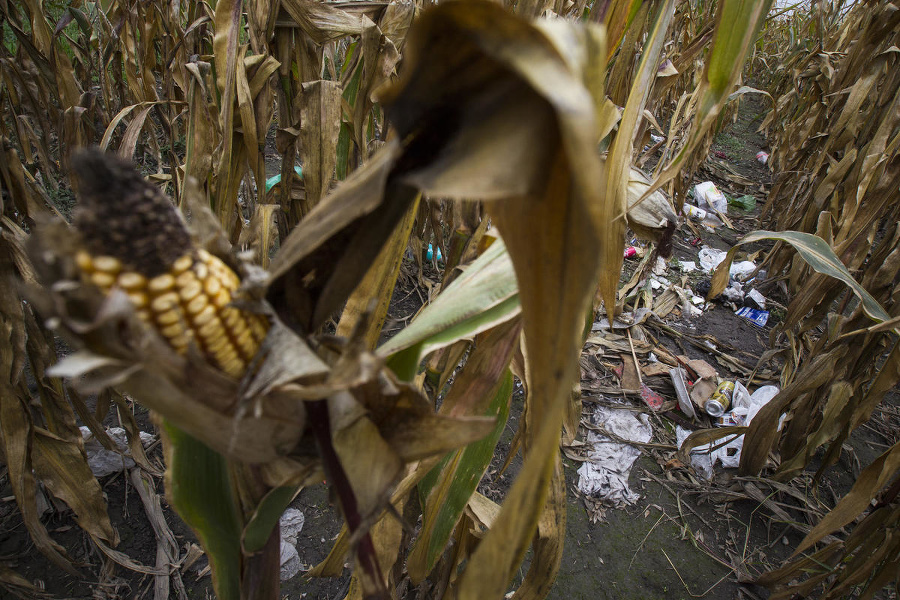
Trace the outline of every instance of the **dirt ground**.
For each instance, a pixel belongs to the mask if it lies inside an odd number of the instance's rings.
[[[809,475],[794,480],[791,492],[779,491],[763,480],[737,477],[734,472],[719,469],[713,482],[702,482],[690,469],[672,462],[675,455],[674,422],[665,416],[653,416],[653,438],[631,471],[630,484],[641,500],[627,508],[613,508],[581,495],[576,488],[580,463],[568,457],[564,461],[569,495],[567,534],[560,573],[549,598],[570,600],[576,598],[631,600],[666,598],[756,599],[769,597],[767,591],[750,583],[753,577],[784,560],[816,520],[849,489],[860,469],[897,440],[900,418],[898,395],[893,392],[870,423],[853,434],[839,465],[833,467],[817,490],[808,489]],[[81,565],[81,579],[64,574],[35,550],[18,514],[4,472],[0,477],[0,565],[14,570],[56,598],[153,598],[153,577],[122,568],[101,570],[101,559],[64,506],[50,505],[45,521],[51,534]],[[676,232],[674,256],[681,260],[695,261],[703,243],[726,250],[741,235],[754,228],[771,175],[755,158],[756,152],[766,148],[764,138],[755,131],[767,108],[760,99],[744,100],[737,119],[718,136],[711,153],[718,161],[698,174],[698,180],[711,179],[731,196],[753,194],[758,208],[748,213],[733,209],[728,212],[736,230],[699,231],[701,240],[685,226]],[[777,304],[772,306],[769,323],[762,329],[735,315],[731,307],[713,303],[700,317],[669,317],[664,324],[671,329],[647,328],[670,352],[708,361],[724,376],[731,376],[703,340],[715,339],[717,348],[752,365],[768,345],[768,333],[779,318]],[[156,539],[140,499],[124,473],[102,479],[111,517],[122,539],[118,550],[143,565],[155,565]],[[325,557],[340,527],[335,507],[323,486],[302,490],[292,505],[306,516],[297,546],[300,561],[307,570]],[[514,395],[512,414],[492,464],[479,489],[494,500],[501,500],[521,464],[518,457],[506,473],[498,472],[515,431],[522,408],[521,391]],[[282,598],[343,599],[350,583],[348,570],[340,579],[308,580],[301,574],[282,584]],[[617,385],[615,374],[600,367],[583,381],[584,411],[615,399],[608,389]],[[398,327],[422,304],[409,279],[397,288],[387,328]],[[201,558],[181,573],[188,598],[212,598],[206,560]],[[183,549],[195,542],[191,533],[164,504],[167,521]],[[723,162],[754,185],[736,185],[723,175]],[[144,408],[133,406],[141,428],[151,432],[155,429]],[[634,410],[650,413],[637,397],[626,398]],[[667,401],[675,400],[670,387],[658,388]],[[626,277],[637,265],[638,258],[626,260]],[[695,287],[705,276],[689,273],[689,283]],[[151,452],[152,459],[161,461],[158,445]],[[776,288],[769,298],[784,303]],[[0,598],[13,597],[0,586]],[[162,481],[156,479],[157,491],[162,495]]]

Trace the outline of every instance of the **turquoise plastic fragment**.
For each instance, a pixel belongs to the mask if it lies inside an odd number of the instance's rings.
[[[265,186],[266,194],[270,191],[272,187],[281,182],[281,174],[279,174],[271,177],[266,180]],[[295,166],[294,169],[298,177],[303,178],[303,175],[301,166]]]
[[[434,255],[434,252],[432,244],[429,244],[426,253],[426,260],[431,260]],[[440,247],[438,247],[437,252],[437,259],[440,263],[443,261],[442,253]]]

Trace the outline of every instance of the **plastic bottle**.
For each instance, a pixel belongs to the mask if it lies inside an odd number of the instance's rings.
[[[682,210],[684,214],[690,217],[701,221],[705,219],[708,215],[707,211],[692,205],[685,203]]]

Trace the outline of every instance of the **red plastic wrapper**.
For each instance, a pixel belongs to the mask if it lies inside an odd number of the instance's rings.
[[[640,395],[644,402],[654,411],[659,411],[662,407],[664,403],[664,399],[656,392],[651,389],[645,384],[641,384],[641,390]]]

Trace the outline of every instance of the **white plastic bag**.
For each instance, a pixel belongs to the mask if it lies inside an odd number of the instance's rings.
[[[750,261],[739,261],[741,262],[734,263],[730,266],[729,271],[730,276],[742,279],[746,278],[748,275],[756,269],[756,265]]]
[[[698,258],[701,268],[706,272],[711,272],[726,258],[726,252],[715,249],[708,246],[703,246],[699,253]]]
[[[726,196],[710,181],[706,181],[695,186],[694,191],[695,198],[699,208],[711,208],[722,213],[726,213],[728,205]]]

